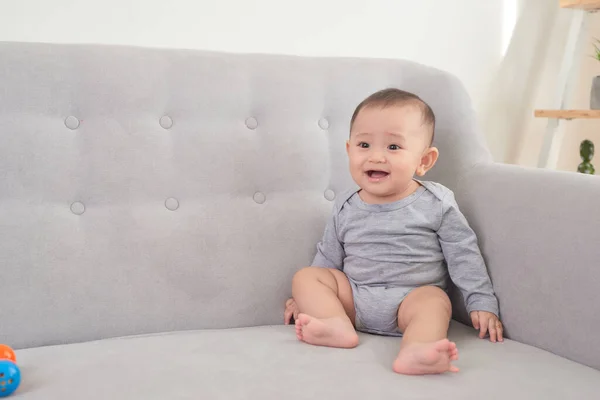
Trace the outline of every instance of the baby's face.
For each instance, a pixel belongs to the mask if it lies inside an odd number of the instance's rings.
[[[355,119],[347,146],[351,174],[355,182],[359,185],[363,192],[363,199],[370,202],[394,201],[399,199],[413,183],[414,174],[423,175],[428,167],[423,167],[424,158],[430,148],[430,127],[423,123],[421,111],[417,107],[411,106],[394,106],[383,108],[374,106],[363,108]]]

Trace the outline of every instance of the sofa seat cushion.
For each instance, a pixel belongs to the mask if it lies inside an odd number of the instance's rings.
[[[460,351],[459,373],[438,376],[412,377],[397,375],[391,371],[391,365],[397,353],[400,339],[362,334],[359,348],[347,350],[310,346],[296,341],[293,326],[269,326],[237,329],[192,331],[102,340],[93,342],[17,350],[18,361],[22,375],[22,383],[14,398],[27,400],[100,399],[228,399],[452,399],[593,399],[600,393],[600,371],[570,361],[541,350],[512,341],[497,345],[478,338],[472,328],[452,322],[449,338],[456,341]]]

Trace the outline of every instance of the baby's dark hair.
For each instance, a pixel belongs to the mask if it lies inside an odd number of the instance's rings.
[[[374,93],[362,101],[356,108],[352,116],[351,121],[350,128],[352,128],[354,122],[360,111],[364,108],[372,106],[386,108],[384,107],[411,105],[416,107],[421,111],[422,115],[423,123],[431,127],[431,137],[430,144],[433,142],[435,129],[435,115],[429,105],[418,96],[409,92],[394,88],[387,88]]]

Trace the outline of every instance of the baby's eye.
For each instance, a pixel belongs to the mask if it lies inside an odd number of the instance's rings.
[[[393,144],[388,147],[391,150],[397,150],[401,149],[400,146]]]
[[[360,142],[358,145],[359,147],[364,148],[369,148],[369,144],[365,142]]]

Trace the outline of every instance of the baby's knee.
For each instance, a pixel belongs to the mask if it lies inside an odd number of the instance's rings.
[[[293,284],[297,284],[307,280],[312,280],[318,277],[322,272],[323,268],[311,266],[307,266],[297,271],[294,275],[293,280]]]
[[[452,311],[452,305],[450,300],[446,292],[440,288],[435,286],[430,286],[427,288],[431,288],[429,296],[428,295],[429,299],[436,307],[445,312],[451,317]]]
[[[426,286],[413,290],[418,297],[418,302],[422,307],[426,307],[429,309],[433,308],[444,312],[451,316],[452,312],[452,305],[450,300],[446,292],[440,288],[436,286]]]
[[[310,266],[309,267],[305,267],[296,272],[292,281],[292,288],[311,286],[315,283],[322,284],[332,288],[337,287],[336,279],[331,269],[322,267]]]

